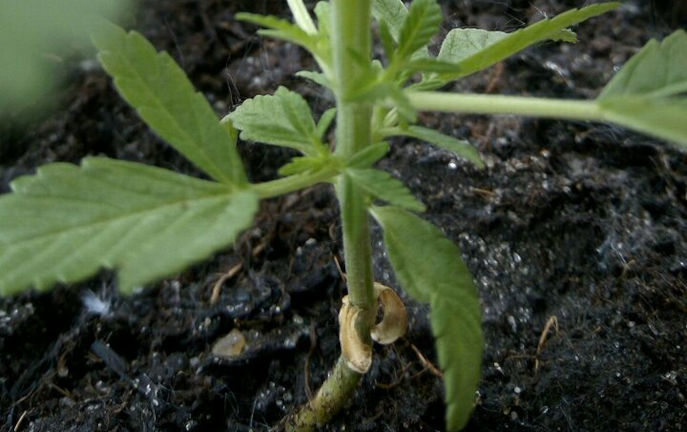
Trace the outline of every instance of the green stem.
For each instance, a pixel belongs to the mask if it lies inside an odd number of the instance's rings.
[[[336,154],[345,159],[371,144],[372,107],[366,103],[349,102],[347,96],[356,90],[363,72],[353,57],[358,56],[371,57],[371,0],[332,0],[332,36],[335,91],[337,106]],[[349,300],[351,304],[361,310],[355,328],[362,340],[371,345],[370,330],[375,318],[376,304],[373,288],[370,232],[365,194],[356,187],[345,175],[340,175],[336,185],[336,191],[341,210],[345,262]],[[344,358],[340,357],[333,371],[312,400],[287,421],[286,428],[293,431],[309,431],[325,423],[339,411],[351,397],[362,375],[348,368]]]
[[[370,340],[369,334],[374,318],[373,312],[376,305],[376,300],[373,293],[373,281],[371,261],[371,243],[368,212],[364,194],[347,176],[340,176],[336,186],[337,197],[340,203],[346,276],[349,300],[351,304],[363,310],[367,317],[361,323],[357,323],[358,332],[363,340]]]
[[[362,76],[364,72],[354,57],[371,58],[371,0],[332,0],[333,20],[333,58],[336,77],[337,121],[336,139],[337,144],[335,153],[347,158],[371,144],[372,107],[369,103],[349,102],[346,97],[357,90]],[[339,177],[336,190],[341,210],[344,251],[349,299],[351,304],[363,310],[363,319],[356,326],[362,339],[370,342],[369,329],[373,322],[376,304],[373,293],[371,259],[371,242],[365,194],[360,190],[344,175]]]
[[[344,358],[340,357],[331,374],[322,385],[314,397],[305,405],[300,410],[297,414],[285,420],[284,427],[286,431],[312,431],[316,427],[324,424],[332,418],[349,399],[357,386],[361,376],[346,366]]]
[[[595,101],[572,100],[511,96],[471,94],[456,94],[437,92],[407,92],[408,99],[414,108],[420,111],[437,111],[459,113],[484,114],[514,114],[518,115],[579,120],[603,120],[603,114]]]

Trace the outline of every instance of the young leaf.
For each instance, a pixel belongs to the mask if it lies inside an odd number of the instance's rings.
[[[393,62],[394,57],[396,49],[396,45],[393,37],[390,32],[388,24],[384,21],[379,21],[379,31],[380,39],[385,54],[390,62]]]
[[[610,98],[599,102],[604,120],[612,122],[643,133],[677,143],[687,149],[687,100],[670,98],[664,99],[618,98]]]
[[[317,31],[310,15],[308,12],[306,7],[302,0],[287,0],[288,5],[294,17],[294,20],[299,27],[309,34],[313,34],[317,32]]]
[[[408,14],[408,10],[402,0],[372,0],[372,13],[374,17],[379,23],[384,22],[388,28],[389,32],[395,41],[399,40],[404,23]]]
[[[679,29],[660,43],[655,40],[650,41],[643,49],[632,57],[607,85],[596,100],[605,119],[645,133],[676,142],[687,147],[687,94],[687,50],[687,32]]]
[[[410,59],[415,52],[425,47],[438,32],[442,19],[441,9],[436,0],[414,0],[411,4],[410,8],[401,28],[399,37],[398,46],[394,55],[394,60],[399,59],[403,61]]]
[[[273,95],[261,95],[246,100],[234,111],[227,116],[236,128],[241,130],[240,139],[266,143],[296,149],[307,155],[317,155],[327,150],[320,141],[317,129],[307,102],[297,93],[280,86]]]
[[[296,76],[310,80],[319,85],[325,87],[329,89],[333,89],[333,85],[331,81],[327,77],[326,75],[320,72],[308,71],[300,71],[296,73]]]
[[[452,152],[457,155],[468,160],[474,164],[479,168],[483,168],[484,164],[477,150],[468,142],[464,140],[460,140],[450,136],[441,133],[433,129],[417,126],[410,126],[406,128],[395,128],[383,131],[386,136],[398,135],[403,136],[407,136],[419,139],[425,141]]]
[[[508,33],[499,31],[490,31],[482,29],[468,28],[457,28],[450,31],[442,43],[439,54],[437,58],[444,61],[456,64],[478,53],[498,41],[508,36]]]
[[[351,156],[349,160],[347,161],[346,166],[354,168],[369,168],[376,162],[387,154],[390,147],[388,142],[382,142],[374,144],[368,146]]]
[[[248,190],[238,190],[227,185],[196,179],[159,168],[104,158],[86,158],[80,167],[64,163],[56,163],[40,167],[36,175],[19,178],[12,183],[13,193],[0,197],[0,278],[0,295],[9,295],[32,285],[42,291],[57,282],[76,282],[94,274],[101,267],[119,270],[119,289],[128,294],[136,287],[174,273],[232,243],[238,234],[252,223],[258,200],[258,196]]]
[[[330,4],[326,1],[319,1],[316,5],[314,9],[315,14],[317,18],[318,24],[318,29],[320,37],[325,39],[329,39],[330,35],[331,27],[331,15]]]
[[[255,24],[266,28],[258,31],[258,34],[283,40],[294,43],[303,47],[312,53],[321,57],[327,53],[321,49],[320,40],[318,34],[310,34],[297,25],[285,20],[274,16],[270,16],[248,13],[239,13],[235,15],[237,19]]]
[[[281,167],[278,171],[279,175],[286,176],[319,170],[325,166],[332,163],[330,157],[320,156],[305,156],[301,157],[296,157],[286,164]]]
[[[486,68],[536,43],[547,40],[553,40],[574,41],[574,34],[566,28],[621,6],[619,2],[607,2],[592,5],[579,9],[572,9],[550,19],[544,19],[523,29],[518,30],[512,33],[492,32],[476,29],[453,29],[447,36],[442,45],[438,59],[444,61],[457,64],[457,72],[440,75],[440,81],[443,83],[463,77]]]
[[[632,57],[604,88],[597,100],[601,100],[624,96],[654,98],[674,96],[687,92],[687,33],[683,30],[678,30],[660,42],[653,40],[649,41],[642,49]]]
[[[361,87],[354,93],[348,96],[348,101],[366,101],[373,103],[388,100],[392,102],[393,106],[401,117],[409,123],[413,123],[416,121],[417,113],[408,98],[406,94],[401,88],[399,83],[371,79],[361,85]]]
[[[105,69],[114,79],[115,85],[124,99],[136,109],[142,119],[159,135],[198,167],[218,181],[229,184],[240,185],[248,183],[233,139],[221,125],[215,113],[205,98],[196,92],[183,71],[166,52],[159,52],[142,36],[135,32],[126,33],[123,29],[107,23],[107,29],[94,35],[94,42],[99,51],[99,58]]]
[[[394,107],[397,111],[401,119],[409,123],[415,123],[417,120],[417,112],[410,102],[404,91],[399,86],[391,84],[382,88],[388,98],[393,101]]]
[[[401,88],[402,83],[394,80],[385,79],[383,67],[378,60],[366,61],[364,57],[351,53],[352,59],[359,65],[361,70],[365,71],[358,86],[351,94],[347,95],[347,101],[367,101],[371,103],[382,101],[386,99],[393,101],[394,107],[402,118],[411,123],[416,122],[416,112],[410,103],[406,95]]]
[[[402,209],[391,207],[373,207],[371,213],[384,229],[384,242],[394,271],[402,287],[418,301],[430,303],[432,329],[435,337],[439,361],[444,373],[447,430],[453,431],[461,429],[466,425],[473,407],[475,393],[478,388],[484,342],[481,325],[481,307],[477,292],[473,285],[472,276],[463,261],[458,247],[446,238],[437,227]]]
[[[479,300],[470,293],[457,293],[449,299],[439,295],[433,296],[430,301],[431,313],[430,317],[433,333],[436,339],[436,348],[440,365],[443,370],[444,376],[446,412],[446,430],[451,431],[457,431],[463,429],[468,421],[474,405],[475,394],[478,389],[484,342],[481,332],[481,317]],[[456,286],[461,282],[456,281]]]
[[[365,169],[351,168],[347,168],[344,173],[357,185],[368,194],[396,206],[419,212],[423,212],[425,208],[424,204],[418,200],[402,182],[384,171],[370,168]]]
[[[337,111],[336,108],[330,108],[323,113],[319,120],[316,128],[317,130],[317,135],[322,142],[327,131],[331,125],[336,116]]]

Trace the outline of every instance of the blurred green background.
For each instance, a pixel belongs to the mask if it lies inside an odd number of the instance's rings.
[[[92,52],[89,39],[89,32],[98,16],[113,20],[121,18],[131,3],[127,0],[0,0],[0,113],[7,113],[15,110],[36,109],[40,107],[44,98],[57,83],[56,66],[63,61],[63,56],[73,57],[77,52],[86,53]]]

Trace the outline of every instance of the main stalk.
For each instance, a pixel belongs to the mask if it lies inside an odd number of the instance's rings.
[[[349,97],[356,89],[364,72],[355,57],[369,59],[371,54],[371,0],[332,0],[332,39],[335,91],[337,107],[336,154],[346,158],[371,144],[371,130],[372,108],[368,103],[356,102]],[[376,309],[373,287],[370,233],[365,194],[354,185],[344,174],[337,179],[336,192],[341,210],[345,265],[349,299],[350,303],[361,310],[355,328],[361,339],[370,345],[370,329],[374,322]],[[340,357],[330,375],[312,399],[292,418],[287,420],[286,429],[294,431],[309,431],[329,421],[351,398],[362,375],[350,369],[344,358]]]
[[[333,42],[334,66],[336,78],[337,121],[336,138],[337,142],[335,154],[347,158],[371,144],[372,106],[368,103],[349,100],[349,96],[359,89],[364,71],[354,57],[369,59],[371,51],[371,0],[333,0],[333,26],[334,38]],[[376,306],[373,294],[373,284],[371,264],[371,242],[365,194],[343,175],[339,177],[336,188],[337,197],[340,203],[348,290],[351,304],[365,310],[372,309]],[[369,328],[365,332],[369,340]]]

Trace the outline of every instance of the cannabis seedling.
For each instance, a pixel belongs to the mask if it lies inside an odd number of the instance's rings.
[[[304,98],[282,86],[273,94],[251,98],[219,122],[205,97],[195,92],[184,74],[167,53],[158,53],[141,35],[108,25],[94,37],[101,61],[121,94],[154,131],[213,179],[203,180],[144,165],[98,157],[85,158],[80,167],[64,163],[50,164],[12,182],[13,192],[0,199],[0,294],[7,295],[29,288],[46,289],[57,282],[73,282],[92,276],[101,266],[118,270],[120,291],[126,293],[162,277],[168,276],[232,243],[239,233],[251,226],[260,199],[274,197],[320,183],[333,183],[340,204],[348,291],[339,315],[342,356],[314,398],[284,422],[288,430],[308,430],[327,421],[343,406],[372,362],[372,339],[388,344],[405,332],[406,316],[397,294],[373,283],[369,214],[382,226],[388,256],[403,290],[419,301],[429,303],[439,362],[444,372],[447,430],[460,430],[468,421],[479,380],[483,344],[479,299],[458,248],[436,227],[415,214],[425,208],[401,182],[373,165],[388,152],[390,136],[409,136],[448,149],[482,167],[480,156],[468,143],[415,124],[417,110],[523,115],[610,122],[687,146],[687,33],[679,30],[660,43],[653,40],[634,56],[593,101],[577,101],[493,95],[451,94],[433,91],[445,84],[484,69],[533,44],[548,40],[574,42],[577,36],[568,27],[615,8],[620,3],[601,3],[570,11],[511,33],[460,28],[449,31],[436,57],[426,48],[439,29],[442,12],[436,0],[414,0],[408,10],[401,0],[335,0],[319,2],[314,9],[317,25],[301,0],[287,0],[296,22],[245,13],[237,17],[264,27],[262,34],[296,43],[312,53],[321,70],[299,74],[333,91],[337,105],[315,121]],[[303,153],[279,170],[283,178],[256,184],[248,182],[236,149],[237,129],[243,140],[287,147]],[[372,58],[372,20],[374,16],[385,55],[384,62]],[[324,137],[336,118],[335,150]],[[375,324],[378,300],[384,307],[384,319]]]

